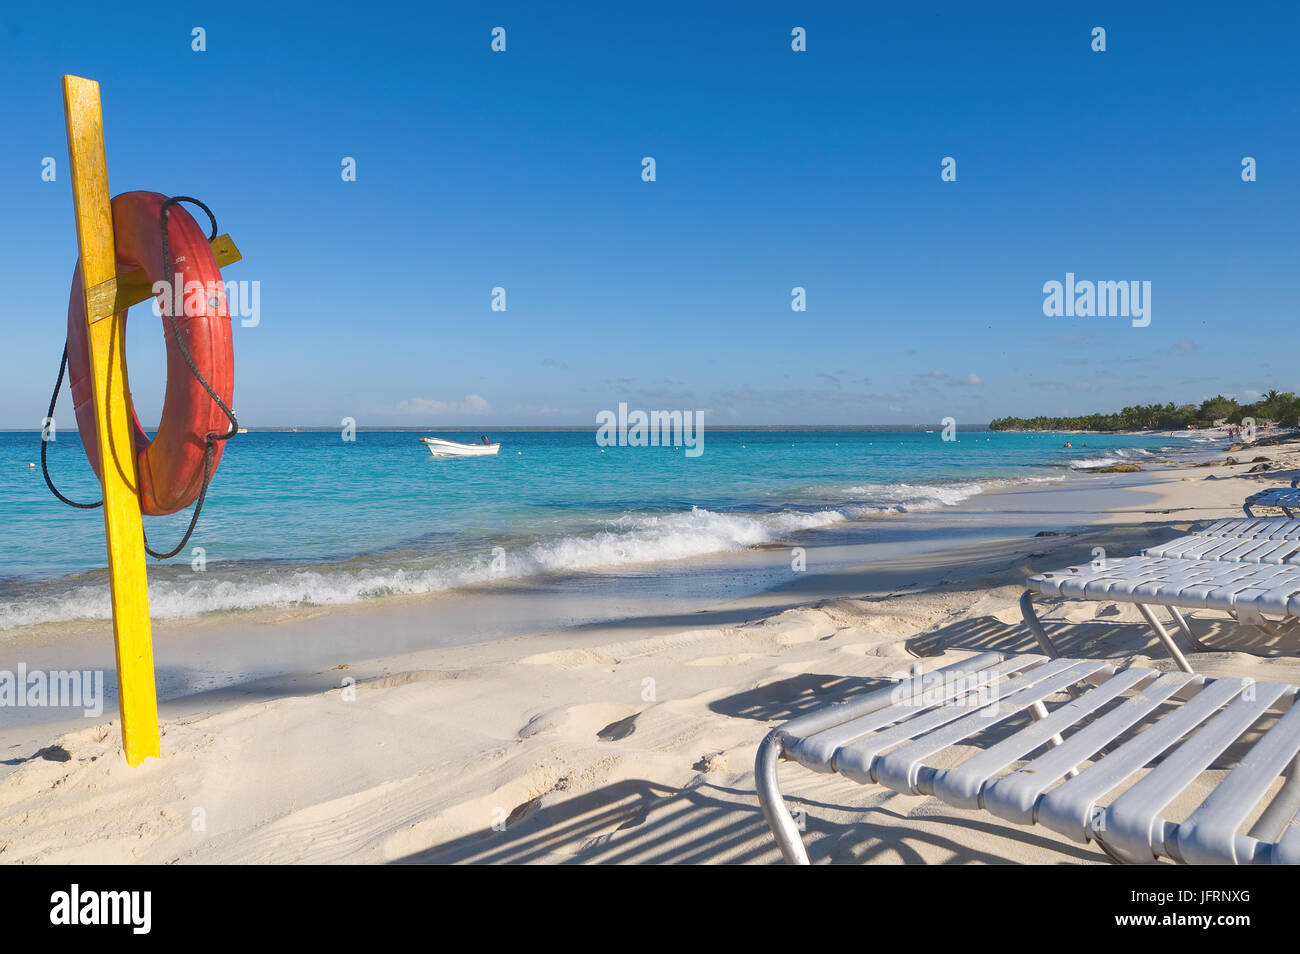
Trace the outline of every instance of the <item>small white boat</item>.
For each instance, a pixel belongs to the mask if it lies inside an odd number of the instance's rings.
[[[428,437],[423,437],[419,439],[429,450],[434,457],[467,457],[496,455],[501,447],[499,443],[482,444],[469,444]]]

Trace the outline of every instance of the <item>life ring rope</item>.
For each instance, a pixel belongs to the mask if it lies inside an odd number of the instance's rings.
[[[55,497],[70,507],[81,509],[94,509],[103,506],[103,500],[92,503],[83,503],[71,500],[60,492],[55,486],[49,472],[47,462],[47,454],[48,442],[43,432],[41,444],[41,460],[43,476],[48,487]],[[65,344],[58,374],[46,417],[47,422],[53,420],[55,409],[66,371],[68,359],[68,347],[65,339]]]
[[[205,437],[204,477],[187,530],[177,547],[165,553],[151,549],[145,532],[143,546],[149,555],[157,559],[168,559],[180,553],[191,539],[200,516],[212,476],[212,462],[215,443],[228,440],[238,432],[238,421],[233,411],[217,393],[199,370],[180,332],[176,316],[177,306],[176,298],[177,290],[172,282],[167,282],[173,296],[166,313],[173,338],[191,373],[227,418],[230,425],[226,434],[208,432]],[[196,205],[206,213],[211,223],[210,242],[218,235],[217,221],[214,214],[206,204],[196,198],[185,196],[167,198],[162,204],[160,214],[161,242],[165,275],[170,276],[173,268],[168,229],[168,218],[172,206],[184,202]],[[82,503],[69,499],[56,488],[50,475],[47,462],[47,441],[42,433],[41,456],[42,472],[47,485],[56,498],[71,507],[79,509],[94,509],[103,506],[103,500],[92,503]],[[66,339],[58,374],[47,414],[47,420],[52,420],[68,364],[68,347]]]

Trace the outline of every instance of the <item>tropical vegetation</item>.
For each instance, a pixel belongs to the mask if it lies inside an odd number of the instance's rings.
[[[1173,403],[1129,406],[1112,413],[1096,413],[1074,416],[1038,416],[1031,418],[1006,417],[993,420],[989,426],[993,430],[1053,431],[1058,430],[1108,431],[1165,430],[1212,427],[1217,423],[1240,425],[1245,418],[1253,419],[1258,426],[1268,422],[1282,426],[1296,426],[1300,421],[1300,399],[1294,393],[1270,390],[1254,403],[1241,404],[1232,397],[1219,395],[1197,404],[1177,405]]]

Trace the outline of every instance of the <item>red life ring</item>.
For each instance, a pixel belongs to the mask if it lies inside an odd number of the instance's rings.
[[[120,194],[111,201],[118,275],[143,268],[152,285],[164,280],[184,292],[177,296],[177,327],[199,372],[229,408],[233,393],[233,352],[232,329],[220,270],[206,234],[179,203],[169,207],[167,228],[174,275],[164,276],[161,213],[166,197],[158,193],[139,191]],[[229,420],[191,372],[173,334],[167,313],[172,295],[160,293],[167,358],[167,382],[160,424],[152,442],[142,428],[128,393],[137,453],[141,510],[146,515],[168,515],[191,505],[202,490],[208,433],[225,434]],[[101,474],[80,262],[74,273],[68,313],[68,366],[77,422],[86,454],[97,476]],[[212,473],[216,471],[225,443],[217,440],[213,446]],[[126,377],[125,365],[112,369]]]

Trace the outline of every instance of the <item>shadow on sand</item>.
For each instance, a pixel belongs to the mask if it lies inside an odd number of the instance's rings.
[[[603,864],[628,863],[777,863],[781,859],[752,791],[709,784],[701,774],[680,790],[640,779],[619,782],[543,807],[517,811],[502,830],[484,829],[394,861],[399,864],[428,863],[511,864],[533,862]],[[957,839],[972,830],[1052,851],[1063,863],[1100,860],[1100,854],[1084,846],[1074,846],[979,815],[927,814],[925,831],[908,825],[905,816],[884,807],[853,809],[792,796],[790,805],[803,810],[806,823],[804,838],[812,862],[866,863],[889,852],[907,862],[924,862],[921,846],[952,852],[953,863],[1008,863],[1005,855],[966,847]],[[819,817],[830,813],[857,815],[856,823],[844,824]],[[932,829],[952,824],[956,839]]]

